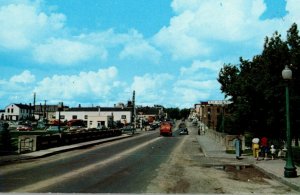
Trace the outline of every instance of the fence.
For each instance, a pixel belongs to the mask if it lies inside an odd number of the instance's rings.
[[[106,131],[91,132],[69,133],[58,134],[48,135],[27,135],[19,136],[18,143],[18,153],[32,152],[35,151],[59,146],[72,144],[81,142],[94,140],[109,137],[118,136],[122,134],[123,133],[119,130],[110,130]]]
[[[238,135],[229,135],[225,133],[218,132],[214,130],[210,129],[206,129],[206,135],[211,137],[219,143],[225,148],[223,149],[227,151],[231,150],[235,150],[234,147],[233,141],[236,137]],[[246,149],[245,148],[245,136],[241,135],[239,136],[242,141],[242,150]]]

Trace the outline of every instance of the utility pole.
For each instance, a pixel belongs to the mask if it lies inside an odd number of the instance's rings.
[[[135,90],[133,91],[132,104],[132,122],[134,130],[136,127],[136,123],[135,119],[136,115],[135,104]],[[134,135],[134,131],[133,129],[133,133]]]
[[[46,119],[46,104],[47,100],[44,100],[44,107],[43,118]]]
[[[33,117],[34,119],[35,111],[36,97],[36,93],[34,91],[33,104]]]

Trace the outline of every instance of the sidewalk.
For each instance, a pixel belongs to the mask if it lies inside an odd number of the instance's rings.
[[[283,183],[289,186],[295,190],[300,191],[300,167],[296,166],[298,175],[298,177],[294,178],[286,178],[284,177],[284,173],[285,161],[281,159],[269,160],[261,160],[257,161],[251,156],[242,156],[243,160],[237,160],[237,164],[243,162],[252,164],[253,166],[267,175],[272,178],[278,180]],[[235,154],[230,154],[226,153],[225,149],[221,144],[216,142],[213,138],[209,137],[209,135],[200,135],[202,136],[197,136],[198,141],[202,149],[205,156],[209,157],[230,158],[235,160]]]

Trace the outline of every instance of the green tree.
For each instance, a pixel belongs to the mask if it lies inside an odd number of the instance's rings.
[[[281,72],[285,65],[293,63],[292,69],[294,78],[291,87],[291,96],[294,111],[299,108],[299,88],[295,87],[300,85],[299,79],[300,47],[300,41],[296,23],[289,30],[287,36],[287,41],[283,41],[279,33],[275,32],[272,37],[266,37],[262,54],[254,56],[252,60],[245,60],[240,57],[240,64],[236,65],[224,65],[219,74],[218,80],[221,85],[221,90],[225,95],[225,97],[229,97],[233,103],[228,109],[231,114],[230,119],[232,123],[231,127],[232,131],[250,131],[258,135],[265,135],[278,138],[285,136],[285,129],[284,112],[285,106],[284,85],[284,81],[281,76]],[[292,116],[295,122],[296,116]],[[298,123],[294,123],[296,127]]]
[[[293,132],[296,140],[298,140],[299,138],[300,124],[300,117],[297,116],[298,113],[300,113],[300,87],[299,89],[300,83],[300,39],[299,32],[297,28],[297,25],[294,23],[288,31],[287,36],[287,43],[289,48],[290,54],[290,61],[292,65],[291,70],[292,68],[293,74],[293,81],[291,84],[292,86],[290,92],[291,90],[291,118],[292,124],[291,122]],[[296,141],[297,146],[298,142]]]
[[[186,108],[182,109],[180,111],[180,118],[183,119],[187,119],[190,113],[190,109]]]
[[[165,111],[168,115],[168,118],[175,119],[180,119],[180,109],[178,108],[166,108]]]

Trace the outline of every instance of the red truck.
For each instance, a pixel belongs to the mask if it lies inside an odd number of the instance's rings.
[[[169,122],[162,122],[160,126],[160,135],[167,135],[172,136],[172,124]]]

